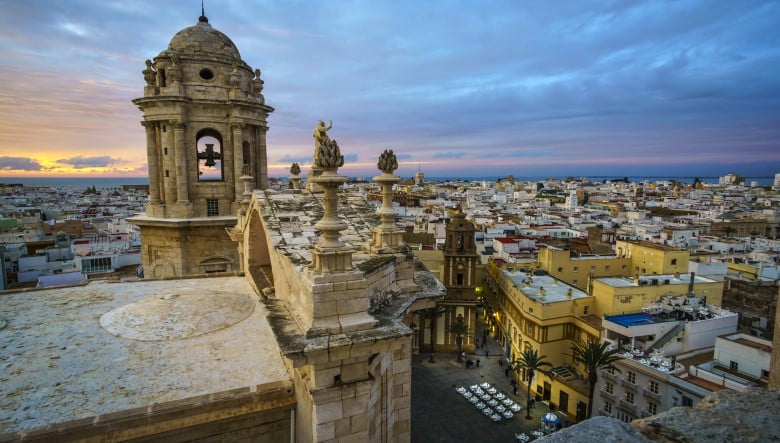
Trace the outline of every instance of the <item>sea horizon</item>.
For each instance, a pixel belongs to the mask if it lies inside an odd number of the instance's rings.
[[[148,184],[148,177],[0,177],[0,184],[20,184],[24,186],[42,186],[83,188],[95,186],[96,188],[107,189],[118,188],[123,185],[141,185]],[[696,177],[705,183],[714,184],[718,183],[719,176],[650,176],[596,175],[578,176],[574,175],[530,176],[517,175],[513,178],[517,181],[526,181],[535,182],[544,181],[550,178],[560,180],[572,177],[576,179],[585,179],[593,181],[601,181],[627,178],[630,182],[655,181],[665,181],[676,180],[682,183],[693,183]],[[434,176],[426,177],[425,181],[495,181],[499,179],[505,179],[509,176],[498,176],[486,175],[484,176]],[[748,186],[752,181],[757,181],[759,186],[769,186],[773,184],[774,176],[745,176],[745,182]],[[370,179],[370,176],[356,174],[349,177]],[[276,176],[275,178],[288,178],[285,176]]]

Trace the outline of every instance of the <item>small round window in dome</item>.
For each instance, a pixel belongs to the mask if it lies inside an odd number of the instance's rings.
[[[214,76],[213,72],[209,69],[205,68],[201,70],[200,69],[199,76],[205,80],[211,80]]]

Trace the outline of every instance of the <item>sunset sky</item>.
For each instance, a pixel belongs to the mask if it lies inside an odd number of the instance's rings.
[[[311,130],[318,119],[334,121],[331,134],[346,155],[345,174],[359,175],[376,173],[376,157],[386,147],[399,152],[399,175],[410,176],[420,166],[427,176],[538,175],[717,175],[732,171],[750,176],[780,173],[780,2],[774,1],[404,1],[206,1],[206,13],[212,26],[227,34],[237,45],[245,62],[263,70],[265,102],[277,109],[269,118],[268,153],[270,175],[285,176],[292,160],[308,165],[312,152]],[[200,1],[0,0],[0,176],[146,176],[146,159],[141,114],[130,100],[142,95],[144,60],[160,53],[178,30],[197,23]]]

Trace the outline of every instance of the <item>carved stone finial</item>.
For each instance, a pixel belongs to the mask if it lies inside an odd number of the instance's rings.
[[[315,158],[315,165],[324,169],[335,169],[344,165],[344,157],[341,155],[339,146],[335,140],[327,138],[317,148]]]
[[[253,91],[256,94],[261,94],[263,89],[264,82],[261,78],[261,70],[259,69],[255,69],[254,74],[254,78],[252,79]]]
[[[145,80],[148,86],[153,86],[156,79],[156,72],[153,68],[151,60],[147,59],[145,62],[146,66],[146,69],[142,71]]]
[[[241,170],[241,174],[244,176],[251,176],[251,168],[249,164],[246,164],[242,166]]]
[[[300,174],[301,170],[301,169],[298,163],[297,162],[293,162],[290,169],[290,173],[293,175],[297,175]]]
[[[397,156],[394,153],[392,149],[387,149],[379,156],[377,165],[379,170],[386,173],[390,174],[398,168]]]

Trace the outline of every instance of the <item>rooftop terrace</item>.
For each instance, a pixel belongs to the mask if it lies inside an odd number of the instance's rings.
[[[534,275],[520,271],[513,271],[503,270],[504,275],[512,282],[513,286],[517,288],[527,297],[535,301],[546,303],[566,301],[588,297],[587,293],[560,281],[548,275]]]
[[[242,277],[220,277],[122,283],[93,282],[85,286],[13,293],[0,295],[0,368],[0,428],[5,432],[24,431],[56,423],[248,387],[253,392],[261,385],[290,380],[266,317],[266,310]]]
[[[595,280],[616,288],[625,287],[634,287],[650,285],[688,285],[691,281],[691,276],[688,274],[666,274],[662,275],[655,275],[639,276],[638,278],[630,277],[609,277],[597,278]],[[701,283],[712,283],[717,281],[705,277],[695,276],[693,280],[694,284]]]

